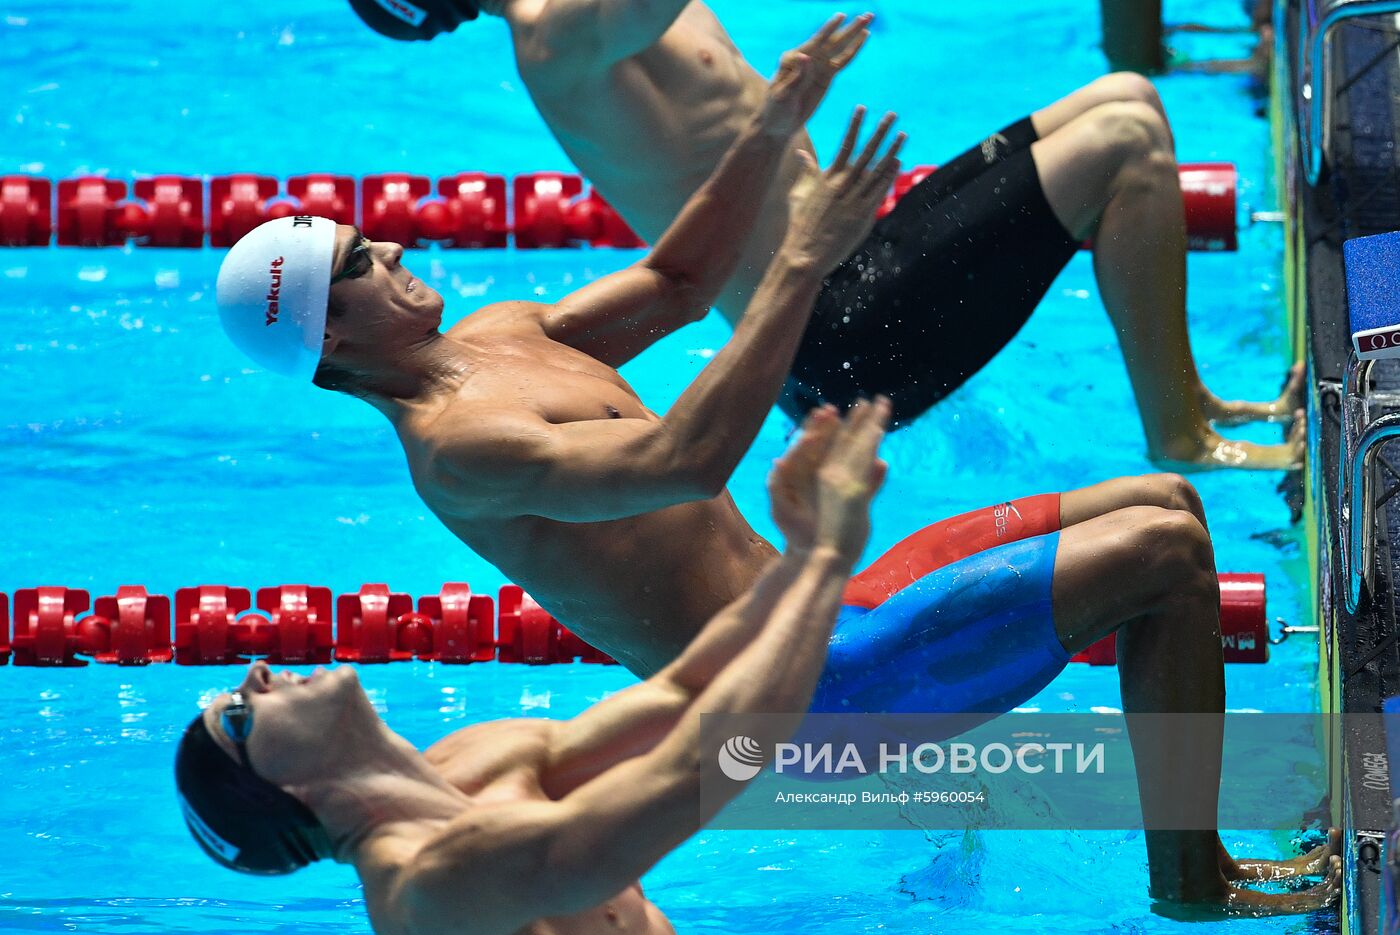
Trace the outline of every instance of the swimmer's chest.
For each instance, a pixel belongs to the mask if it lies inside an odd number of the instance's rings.
[[[685,98],[706,99],[718,93],[728,96],[742,89],[750,77],[751,69],[746,67],[741,54],[713,13],[701,3],[692,2],[655,44],[635,56],[633,60],[643,68],[654,88],[670,99]]]
[[[476,343],[473,354],[473,379],[463,386],[463,404],[471,405],[483,399],[494,402],[527,406],[547,421],[557,424],[611,418],[657,418],[641,402],[637,394],[615,369],[574,348],[541,335],[510,336],[501,340]]]
[[[654,228],[662,213],[668,222],[695,185],[678,185],[683,179],[699,185],[727,149],[763,94],[767,83],[748,65],[712,13],[700,3],[692,3],[653,45],[597,74],[534,90],[540,111],[573,161],[635,223]]]

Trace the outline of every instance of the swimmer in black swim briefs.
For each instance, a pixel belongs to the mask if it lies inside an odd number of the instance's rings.
[[[1301,369],[1277,399],[1263,403],[1223,401],[1203,386],[1191,353],[1185,307],[1185,220],[1171,131],[1153,85],[1136,74],[1103,77],[991,137],[920,185],[835,275],[819,301],[785,396],[784,408],[794,416],[819,399],[846,404],[858,394],[884,393],[894,401],[898,425],[944,397],[991,359],[1021,327],[1077,243],[1090,239],[1102,298],[1119,337],[1152,459],[1181,471],[1216,466],[1283,468],[1300,462],[1303,445],[1301,420],[1285,445],[1258,445],[1224,439],[1215,427],[1259,420],[1287,421],[1301,403]],[[485,0],[471,9],[507,21],[520,74],[543,118],[573,161],[642,236],[655,243],[737,137],[751,125],[764,98],[765,80],[743,57],[714,14],[699,0]],[[737,325],[766,267],[789,233],[791,199],[805,197],[814,171],[810,138],[800,133],[787,154],[781,180],[766,203],[738,270],[715,306]],[[374,29],[399,39],[430,39],[463,21],[462,0],[428,0],[410,5],[350,0],[357,13]],[[833,73],[855,53],[842,44],[842,61],[825,61],[809,42],[813,66]],[[872,16],[832,25],[864,40]]]

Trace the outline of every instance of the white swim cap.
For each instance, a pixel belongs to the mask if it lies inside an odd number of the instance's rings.
[[[228,251],[217,277],[217,303],[223,327],[235,345],[263,368],[289,376],[310,380],[319,364],[323,342],[337,223],[323,217],[295,216],[266,221],[245,235]]]

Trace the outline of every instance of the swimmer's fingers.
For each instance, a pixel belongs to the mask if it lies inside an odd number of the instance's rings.
[[[801,47],[804,51],[814,53],[819,52],[837,32],[846,19],[846,14],[838,13],[830,17],[822,27]]]
[[[855,450],[861,426],[867,420],[870,408],[868,401],[862,398],[858,400],[847,412],[826,454],[825,465],[833,474],[838,474],[847,469],[855,458]],[[864,471],[863,467],[855,476],[863,476]]]
[[[883,484],[888,470],[888,465],[884,460],[877,458],[872,465],[868,475],[867,484],[872,496],[877,492]]]
[[[819,497],[817,491],[817,476],[841,422],[834,408],[828,405],[812,411],[804,421],[801,431],[782,458],[775,462],[768,481],[772,515],[790,547],[806,548],[814,539]]]
[[[781,97],[793,95],[792,88],[798,86],[808,79],[808,65],[811,60],[803,51],[791,51],[784,54],[780,60],[779,70],[771,82],[771,92]]]
[[[843,170],[848,163],[859,136],[866,110],[863,105],[858,105],[855,109],[848,125],[847,130],[836,156],[832,163],[829,171],[833,173]]]
[[[885,154],[868,175],[868,185],[882,196],[886,192],[897,176],[900,168],[899,155],[907,138],[906,134],[900,132]]]
[[[827,405],[811,411],[804,421],[801,433],[785,457],[805,469],[810,473],[814,473],[819,465],[824,461],[841,427],[841,421],[834,407]]]
[[[834,456],[850,473],[852,477],[864,480],[868,478],[877,459],[877,452],[884,435],[890,411],[890,403],[886,397],[878,396],[873,402],[863,400],[854,407],[848,417],[840,443],[835,447]]]
[[[863,173],[883,145],[884,140],[896,119],[896,115],[888,112],[881,120],[853,167],[854,172],[858,174]]]
[[[848,26],[832,39],[829,61],[836,70],[844,68],[858,53],[869,37],[869,24],[874,20],[874,14],[866,13],[860,15]]]
[[[840,427],[840,420],[833,407],[827,406],[813,411],[804,421],[802,432],[781,460],[783,480],[790,487],[795,498],[801,500],[812,499],[815,479],[835,440]]]
[[[856,34],[855,40],[849,47],[838,54],[830,60],[832,69],[838,71],[844,69],[856,56],[869,38],[869,30],[863,30]]]

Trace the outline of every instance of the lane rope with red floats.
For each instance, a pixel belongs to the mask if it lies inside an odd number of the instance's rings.
[[[182,665],[238,665],[260,656],[277,665],[327,664],[333,661],[368,664],[418,660],[454,664],[492,662],[543,665],[565,663],[615,664],[615,660],[569,631],[516,585],[503,585],[496,596],[475,593],[466,583],[448,583],[436,594],[413,598],[381,584],[364,584],[357,592],[334,596],[328,587],[285,585],[257,589],[214,585],[180,588],[173,600],[136,585],[118,587],[116,594],[91,600],[88,590],[51,586],[20,589],[10,598],[0,592],[0,665],[78,667],[92,662],[130,666],[172,662]],[[1265,580],[1263,574],[1221,574],[1221,631],[1225,662],[1268,662]],[[1117,659],[1112,635],[1073,657],[1073,661],[1110,666]]]
[[[58,181],[27,175],[0,175],[0,247],[61,246],[100,247],[126,245],[189,248],[229,246],[264,220],[299,214],[317,215],[357,226],[368,238],[415,247],[435,243],[450,249],[504,248],[512,241],[520,249],[592,247],[635,248],[646,245],[595,190],[585,191],[581,176],[555,172],[530,173],[512,178],[477,172],[464,172],[438,178],[435,190],[427,176],[396,173],[370,175],[358,180],[346,175],[312,174],[289,177],[284,184],[271,176],[240,173],[209,178],[163,175],[128,182],[100,176],[84,176]],[[1189,249],[1200,251],[1236,251],[1238,173],[1231,163],[1200,163],[1179,166],[1186,211]],[[880,210],[881,217],[891,211],[900,198],[937,168],[920,166],[901,174]]]

